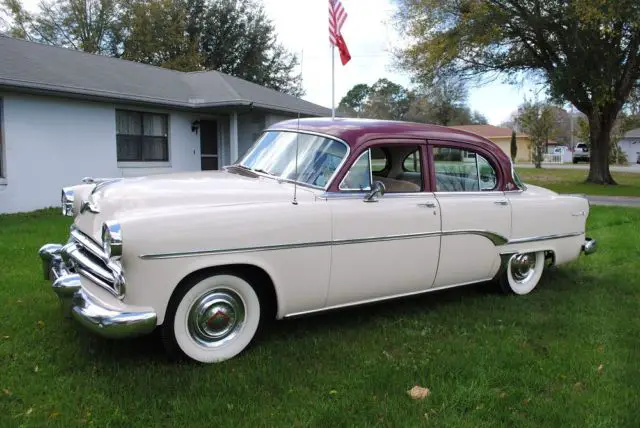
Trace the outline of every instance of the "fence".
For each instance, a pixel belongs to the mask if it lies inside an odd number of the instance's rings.
[[[553,154],[545,153],[544,155],[543,153],[543,158],[542,163],[553,164],[562,164],[563,162],[563,155],[561,154]]]

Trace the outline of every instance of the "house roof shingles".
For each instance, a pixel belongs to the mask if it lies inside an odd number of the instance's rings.
[[[14,88],[134,102],[142,102],[173,107],[190,108],[253,105],[257,108],[319,116],[330,115],[330,110],[316,104],[216,71],[185,73],[139,63],[16,39],[0,33],[0,88]]]
[[[640,138],[640,128],[635,128],[625,133],[623,138],[628,139],[635,139]]]

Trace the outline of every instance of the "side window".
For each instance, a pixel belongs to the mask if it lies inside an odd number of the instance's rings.
[[[458,148],[440,147],[434,147],[433,151],[436,181],[436,191],[443,192],[465,192],[474,191],[493,190],[497,184],[497,179],[495,170],[489,162],[483,157],[475,152],[463,150]]]
[[[371,150],[371,168],[373,173],[381,173],[389,168],[389,159],[386,151],[379,147],[373,147]]]
[[[408,155],[404,160],[403,165],[403,170],[406,172],[417,172],[417,173],[421,172],[420,151],[416,150]]]
[[[367,191],[371,189],[371,165],[370,150],[365,150],[353,164],[343,179],[339,186],[339,190],[346,190]]]
[[[486,159],[480,155],[476,155],[480,180],[480,190],[492,190],[496,187],[497,183],[496,171]]]

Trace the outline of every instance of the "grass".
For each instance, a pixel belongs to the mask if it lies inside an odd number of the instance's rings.
[[[544,168],[540,169],[530,168],[517,168],[518,173],[524,182],[545,187],[560,193],[581,193],[591,195],[624,196],[629,196],[640,197],[640,174],[635,173],[611,172],[618,185],[613,186],[607,186],[584,183],[589,170],[559,169]]]
[[[91,426],[110,427],[185,426],[304,426],[321,427],[412,426],[481,427],[495,426],[640,427],[640,309],[640,276],[637,271],[640,254],[640,210],[594,206],[589,221],[589,234],[599,240],[599,253],[548,271],[536,291],[527,296],[502,296],[483,284],[368,307],[273,323],[243,355],[217,366],[167,362],[156,336],[126,341],[110,341],[93,336],[60,314],[58,303],[48,283],[42,279],[37,250],[42,243],[65,241],[69,221],[52,211],[0,217],[0,426]],[[432,395],[421,401],[412,401],[405,392],[416,384],[430,388]]]

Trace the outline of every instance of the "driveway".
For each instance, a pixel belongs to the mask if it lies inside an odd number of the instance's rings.
[[[588,164],[542,164],[542,169],[565,169],[586,170],[590,169]],[[640,174],[640,164],[635,164],[628,166],[610,166],[610,171],[617,172],[636,173]],[[529,163],[522,164],[518,162],[515,166],[518,168],[534,168],[535,166]]]
[[[602,196],[588,195],[587,197],[591,205],[599,205],[618,206],[635,207],[640,208],[640,197],[634,197],[612,196]]]

